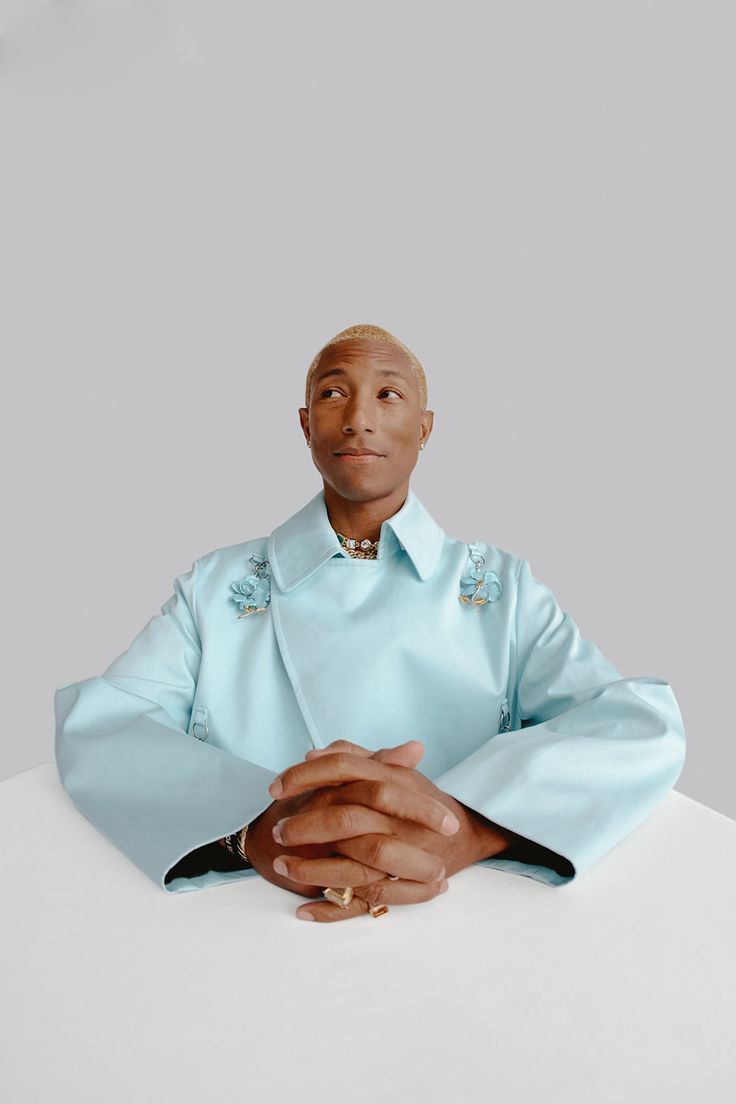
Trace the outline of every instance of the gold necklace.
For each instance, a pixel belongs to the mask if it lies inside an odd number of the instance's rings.
[[[336,534],[342,546],[352,558],[373,559],[377,559],[379,541],[372,542],[366,539],[359,541],[352,538],[348,538],[340,533]]]

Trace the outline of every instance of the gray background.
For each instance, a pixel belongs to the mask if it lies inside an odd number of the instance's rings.
[[[3,715],[0,778],[53,758],[54,687],[97,674],[124,649],[170,594],[172,579],[211,549],[268,533],[322,486],[297,422],[307,365],[324,340],[348,324],[371,321],[395,332],[424,362],[436,425],[411,484],[444,529],[458,538],[487,540],[521,555],[624,676],[659,675],[673,685],[689,734],[688,759],[677,789],[736,817],[728,696],[733,680],[732,404],[734,268],[733,25],[731,4],[407,2],[0,2],[0,165],[3,393]]]

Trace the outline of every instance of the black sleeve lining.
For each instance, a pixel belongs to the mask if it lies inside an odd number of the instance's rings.
[[[246,864],[237,856],[232,855],[225,847],[214,841],[187,854],[168,871],[164,879],[165,885],[177,877],[194,877],[199,876],[211,870],[222,871],[232,871],[252,868],[250,864]]]

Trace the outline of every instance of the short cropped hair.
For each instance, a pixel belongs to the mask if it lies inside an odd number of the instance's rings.
[[[396,346],[402,350],[406,355],[416,376],[419,388],[420,406],[423,412],[427,406],[427,383],[424,370],[420,362],[407,346],[391,333],[381,327],[369,324],[356,324],[341,331],[333,337],[321,348],[312,361],[307,372],[305,392],[305,404],[308,408],[313,377],[323,352],[329,347],[345,341],[357,339],[370,339],[382,341]]]

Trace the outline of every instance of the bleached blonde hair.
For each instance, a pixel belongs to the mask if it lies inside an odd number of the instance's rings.
[[[369,339],[381,341],[391,344],[401,349],[406,355],[416,376],[419,388],[420,406],[423,412],[427,406],[427,382],[423,367],[411,350],[392,334],[381,327],[369,324],[357,324],[349,327],[341,331],[329,340],[316,354],[309,367],[306,378],[305,395],[305,404],[308,408],[313,376],[323,352],[329,347],[345,341],[356,339]]]

